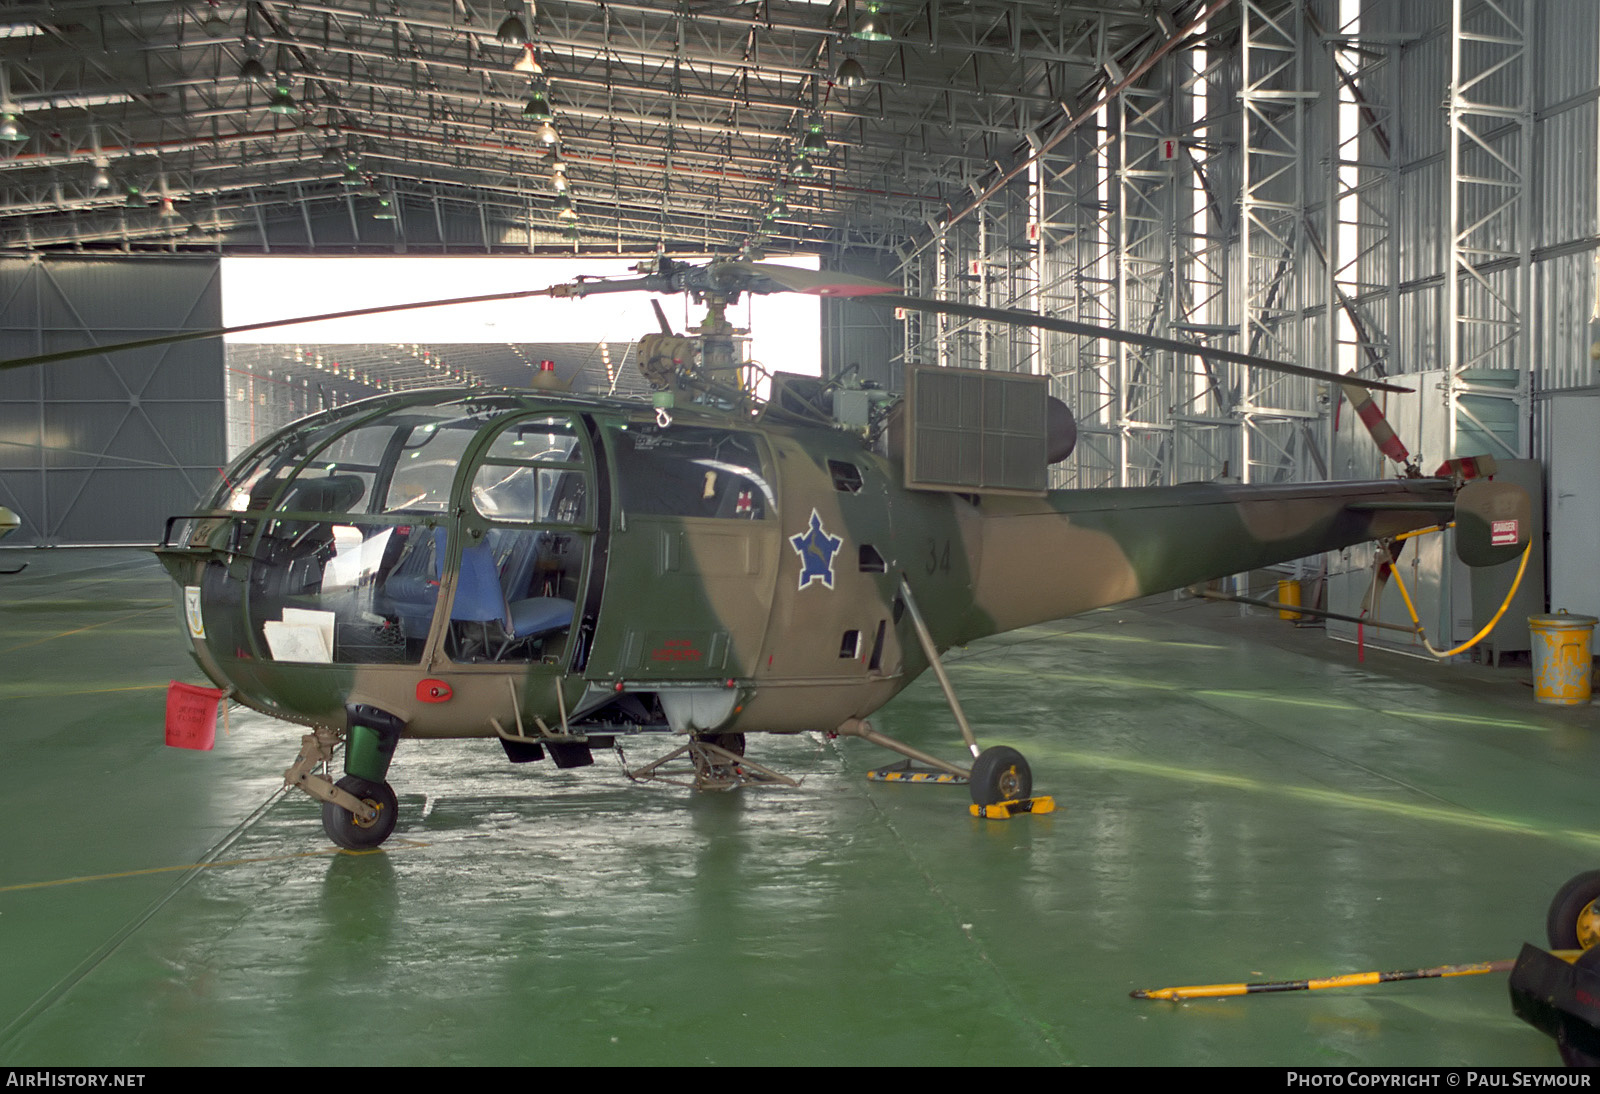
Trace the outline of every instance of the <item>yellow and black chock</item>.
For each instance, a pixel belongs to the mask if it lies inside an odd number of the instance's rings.
[[[914,765],[909,760],[867,771],[867,778],[871,781],[922,783],[938,785],[965,785],[968,781],[966,776],[931,768]]]
[[[1020,814],[1045,814],[1053,812],[1056,807],[1052,796],[1040,796],[984,805],[973,804],[968,807],[972,816],[988,819],[1005,820]]]

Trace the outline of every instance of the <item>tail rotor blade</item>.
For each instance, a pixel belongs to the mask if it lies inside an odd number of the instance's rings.
[[[1340,383],[1346,397],[1382,453],[1398,464],[1405,465],[1409,458],[1409,452],[1397,435],[1369,391],[1350,383],[1348,377],[1340,377]]]

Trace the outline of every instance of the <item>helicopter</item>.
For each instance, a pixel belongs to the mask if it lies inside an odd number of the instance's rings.
[[[656,390],[650,402],[568,392],[547,372],[525,390],[439,388],[382,395],[303,418],[239,455],[197,511],[169,519],[156,555],[174,580],[194,658],[205,675],[236,702],[307,729],[285,779],[320,801],[326,835],[346,850],[374,849],[395,832],[399,801],[386,776],[402,739],[497,738],[510,761],[580,768],[621,739],[657,733],[686,743],[633,776],[670,778],[682,760],[701,789],[794,781],[744,756],[748,734],[820,732],[870,741],[968,786],[975,807],[1030,800],[1033,778],[1025,758],[1005,744],[981,749],[938,662],[942,651],[998,633],[1264,566],[1458,519],[1457,550],[1470,565],[1498,565],[1526,547],[1528,497],[1467,460],[1393,480],[1281,485],[1192,484],[1128,489],[1048,490],[1048,466],[1072,453],[1077,427],[1043,376],[910,366],[904,395],[780,372],[760,400],[725,310],[744,293],[802,291],[1105,337],[1341,383],[1355,397],[1396,385],[1032,313],[902,296],[894,284],[743,260],[691,265],[663,257],[637,267],[640,277],[593,280],[470,300],[624,292],[687,293],[708,311],[693,335],[674,334],[657,304],[661,329],[640,339],[641,372]],[[868,718],[930,667],[939,678],[971,759],[955,764],[874,730]],[[94,347],[2,363],[9,368],[124,348]],[[140,346],[222,334],[220,330],[141,340]],[[345,775],[330,777],[341,744]]]
[[[4,539],[17,529],[21,523],[21,518],[12,510],[6,507],[0,506],[0,540]],[[16,567],[7,569],[0,569],[0,575],[10,575],[18,573],[27,568],[27,562]]]

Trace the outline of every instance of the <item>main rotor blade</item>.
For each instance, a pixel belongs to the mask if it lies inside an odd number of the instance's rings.
[[[387,305],[306,316],[300,316],[227,327],[188,331],[107,345],[91,346],[0,361],[0,371],[34,365],[52,363],[136,349],[149,348],[285,326],[452,305],[514,300],[544,295],[561,295],[562,286]]]
[[[724,263],[721,268],[765,279],[781,289],[814,295],[860,297],[864,302],[1057,331],[1187,354],[1367,389],[1406,392],[1413,390],[1394,384],[1290,364],[1244,353],[1012,309],[1003,309],[900,295],[894,291],[898,286],[869,278],[835,272],[814,271],[768,263]],[[83,347],[0,361],[0,371],[139,349],[157,347],[285,326],[444,306],[523,299],[537,296],[580,297],[594,294],[642,290],[664,292],[682,290],[672,276],[651,275],[613,281],[587,281],[538,289],[395,304],[171,334],[107,345]],[[718,266],[689,269],[710,276]],[[746,291],[765,291],[750,285]]]
[[[1187,354],[1319,380],[1383,391],[1409,392],[1413,389],[1386,382],[1286,363],[1245,353],[1048,316],[1028,311],[996,308],[885,293],[863,296],[862,302],[986,320],[1111,340],[1144,347]]]
[[[870,278],[834,271],[817,271],[771,263],[737,262],[727,266],[764,277],[786,290],[811,295],[837,297],[849,297],[897,293],[902,286]]]

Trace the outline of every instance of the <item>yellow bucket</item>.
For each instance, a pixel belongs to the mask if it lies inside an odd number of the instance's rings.
[[[1598,621],[1594,616],[1562,614],[1530,616],[1529,622],[1532,639],[1532,662],[1536,702],[1557,705],[1578,705],[1590,702],[1592,667],[1591,641],[1593,629]]]
[[[1301,583],[1296,580],[1286,580],[1278,580],[1278,602],[1283,605],[1299,606],[1302,602],[1301,597]],[[1302,618],[1302,613],[1294,611],[1280,609],[1278,613],[1281,620],[1298,620]]]

